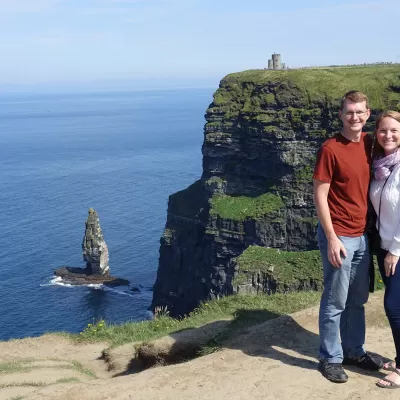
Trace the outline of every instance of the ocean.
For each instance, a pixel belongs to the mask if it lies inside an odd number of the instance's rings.
[[[152,318],[149,309],[158,265],[159,242],[166,220],[168,196],[188,186],[201,176],[201,152],[205,111],[212,100],[213,88],[109,93],[67,94],[0,94],[0,340],[40,335],[46,332],[61,331],[77,333],[94,320],[104,319],[111,324]],[[90,206],[97,211],[104,237],[109,249],[111,275],[130,280],[130,287],[107,288],[100,286],[66,286],[54,279],[53,270],[62,265],[85,267],[81,247],[87,215]]]

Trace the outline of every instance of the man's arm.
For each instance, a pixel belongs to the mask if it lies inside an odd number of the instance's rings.
[[[328,243],[328,259],[333,266],[338,268],[342,265],[341,252],[345,258],[347,254],[343,244],[338,238],[333,228],[328,202],[328,195],[330,187],[330,183],[328,183],[315,179],[313,180],[314,190],[314,203],[319,221],[326,235]]]

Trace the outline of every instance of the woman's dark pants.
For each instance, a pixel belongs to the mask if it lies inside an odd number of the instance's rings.
[[[385,276],[384,259],[388,251],[383,249],[378,250],[377,258],[379,267],[383,282],[385,286],[384,305],[385,311],[391,327],[396,351],[396,368],[400,368],[400,259],[396,266],[395,274],[388,277]]]

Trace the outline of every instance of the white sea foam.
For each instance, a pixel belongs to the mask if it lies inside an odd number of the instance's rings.
[[[101,290],[131,297],[136,297],[137,295],[111,287],[101,284],[92,284],[78,285],[74,285],[64,282],[61,277],[53,277],[47,282],[49,283],[44,283],[39,286],[60,286],[72,288],[81,287],[86,287],[97,290]]]
[[[81,285],[84,286],[89,287],[95,289],[104,289],[104,285],[102,284],[89,284],[85,285]]]
[[[135,297],[135,295],[127,292],[125,291],[119,290],[116,288],[104,286],[102,289],[105,291],[108,291],[119,294],[119,295],[123,295],[131,297]]]
[[[61,277],[52,277],[47,283],[43,283],[39,285],[42,286],[55,286],[55,285],[59,286],[72,287],[73,285],[63,282]]]

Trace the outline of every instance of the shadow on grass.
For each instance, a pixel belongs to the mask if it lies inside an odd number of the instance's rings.
[[[277,315],[267,311],[261,310],[251,310],[241,309],[237,311],[236,316],[228,328],[221,336],[213,338],[214,346],[218,343],[220,348],[227,348],[239,350],[248,355],[253,356],[269,358],[291,366],[296,366],[300,368],[313,370],[318,369],[319,357],[318,359],[319,341],[319,335],[310,331],[301,325],[289,315]],[[359,374],[375,377],[379,379],[385,377],[385,373],[378,371],[370,371],[364,370],[356,366],[344,366],[345,369]],[[390,361],[388,358],[382,357],[384,362]],[[311,316],[308,318],[315,318],[315,316]]]
[[[222,348],[229,348],[239,350],[246,354],[251,356],[264,357],[277,360],[283,363],[309,369],[316,369],[318,364],[317,358],[319,343],[319,336],[301,326],[290,316],[284,315],[284,316],[263,310],[257,310],[239,309],[236,314],[234,319],[225,332],[215,337],[209,345]],[[288,353],[297,352],[301,356],[296,356]]]
[[[139,372],[145,369],[160,366],[170,365],[184,362],[199,357],[203,348],[215,337],[223,332],[230,324],[230,320],[222,320],[212,322],[196,328],[184,328],[154,340],[142,343],[132,355],[133,357],[130,362],[125,371],[112,375],[115,377]]]
[[[147,368],[170,365],[180,363],[224,349],[233,349],[242,351],[246,355],[266,358],[276,360],[284,364],[301,368],[316,370],[318,366],[319,335],[306,329],[302,326],[289,315],[282,315],[264,310],[239,309],[232,321],[216,321],[198,328],[188,329],[172,333],[167,337],[174,339],[166,342],[165,347],[157,341],[158,345],[147,344],[131,361],[127,371],[114,375],[117,376],[140,372]],[[364,371],[356,367],[346,367],[346,369],[359,373],[380,378],[384,377],[383,373],[376,371]]]

